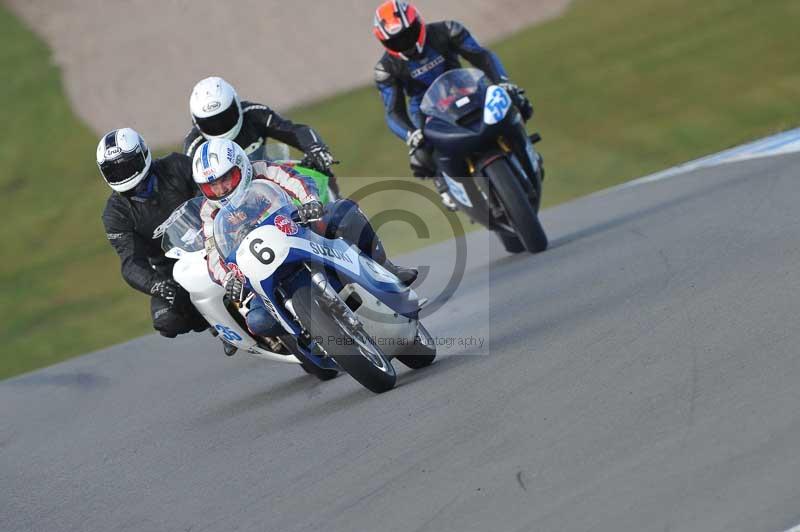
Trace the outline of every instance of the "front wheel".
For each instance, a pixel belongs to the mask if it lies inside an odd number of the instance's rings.
[[[353,330],[329,310],[314,288],[306,285],[296,290],[292,298],[293,305],[298,318],[304,327],[311,335],[316,337],[317,342],[336,362],[340,367],[362,385],[374,393],[382,393],[393,388],[396,382],[396,373],[392,364],[380,348],[360,326]]]
[[[516,175],[505,158],[500,158],[485,167],[486,175],[497,197],[500,202],[508,220],[525,249],[532,253],[537,253],[545,250],[548,245],[548,240],[539,220],[536,212]]]

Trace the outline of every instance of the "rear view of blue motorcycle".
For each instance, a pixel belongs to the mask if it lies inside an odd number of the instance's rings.
[[[492,84],[479,69],[454,69],[439,76],[425,93],[420,109],[426,118],[423,130],[426,141],[431,144],[438,172],[459,208],[473,220],[497,233],[507,251],[517,253],[525,251],[537,253],[547,249],[548,241],[538,216],[541,200],[543,172],[541,158],[532,145],[540,139],[539,135],[528,136],[523,120],[510,95],[502,86]]]
[[[244,201],[235,207],[223,207],[214,220],[214,235],[217,246],[228,267],[246,283],[287,333],[296,339],[296,346],[304,362],[313,364],[323,370],[343,370],[369,390],[379,394],[393,388],[396,382],[396,373],[391,361],[394,357],[414,370],[433,363],[436,353],[435,341],[419,320],[420,301],[415,291],[406,286],[394,275],[354,246],[340,239],[327,239],[297,221],[295,207],[282,189],[266,181],[253,182]]]

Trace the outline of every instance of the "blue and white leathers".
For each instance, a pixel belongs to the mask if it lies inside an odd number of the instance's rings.
[[[427,37],[424,48],[419,56],[403,59],[384,54],[375,67],[375,81],[383,102],[387,124],[391,131],[405,141],[410,132],[423,126],[423,117],[420,111],[420,106],[424,93],[437,78],[447,71],[460,68],[460,58],[465,59],[471,64],[485,73],[495,84],[508,78],[506,72],[497,55],[482,46],[478,42],[462,24],[452,20],[426,24]]]

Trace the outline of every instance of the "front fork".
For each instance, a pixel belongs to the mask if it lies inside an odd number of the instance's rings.
[[[342,323],[346,325],[350,332],[356,332],[361,326],[361,322],[333,288],[330,284],[326,276],[323,272],[317,271],[311,275],[312,282],[317,289],[320,295],[328,307],[329,310],[342,320]]]
[[[347,327],[349,332],[353,333],[363,327],[362,324],[355,314],[347,305],[332,286],[324,272],[306,263],[306,267],[311,274],[311,281],[326,309],[337,317],[339,322],[343,324]],[[304,328],[301,335],[311,350],[316,351],[321,350],[320,356],[327,356],[323,349],[309,334]],[[298,317],[294,309],[293,303],[291,298],[286,298],[284,306],[295,319],[299,323]]]

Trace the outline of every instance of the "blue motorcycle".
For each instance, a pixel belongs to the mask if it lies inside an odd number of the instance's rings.
[[[280,188],[266,181],[256,181],[252,185],[244,202],[237,207],[223,207],[214,220],[214,235],[218,249],[231,270],[242,278],[291,338],[296,340],[295,351],[298,357],[324,371],[343,370],[369,390],[379,394],[393,388],[396,382],[396,372],[390,361],[394,358],[414,369],[429,365],[434,361],[436,353],[435,341],[419,320],[421,301],[413,290],[401,284],[394,275],[350,244],[340,239],[326,239],[295,220],[296,209],[287,194]]]
[[[451,195],[458,205],[471,219],[496,232],[507,250],[514,253],[525,251],[536,253],[547,249],[548,241],[538,217],[541,200],[543,172],[541,158],[532,145],[540,139],[539,135],[528,136],[521,116],[508,92],[501,86],[493,85],[481,71],[476,69],[454,69],[439,76],[425,93],[420,109],[425,116],[424,137],[433,147],[434,162]]]

